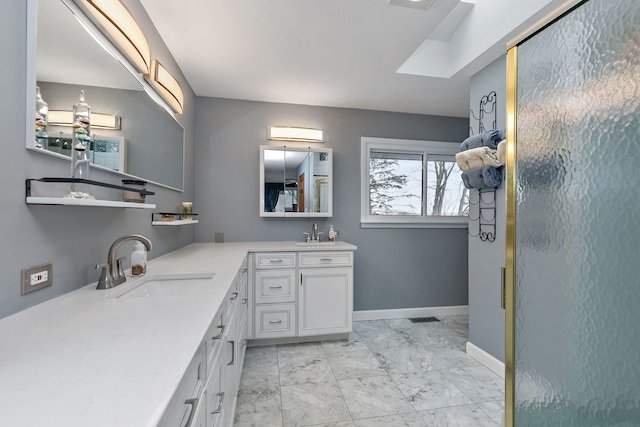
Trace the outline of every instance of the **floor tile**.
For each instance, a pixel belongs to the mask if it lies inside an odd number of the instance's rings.
[[[283,425],[281,400],[279,387],[264,388],[249,390],[243,390],[239,391],[234,426],[239,427],[257,427],[270,426],[274,427]]]
[[[311,426],[309,427],[355,427],[355,423],[351,420],[347,420],[349,421],[342,421],[329,423],[319,424]]]
[[[324,354],[324,351],[320,342],[308,342],[304,343],[283,344],[277,345],[278,356],[284,356],[291,355],[296,356],[303,355],[320,354]]]
[[[440,371],[434,371],[400,374],[396,374],[391,376],[393,380],[408,399],[412,406],[418,411],[473,403],[473,401],[468,397],[458,388]]]
[[[338,352],[333,352],[328,355],[328,359],[336,379],[340,380],[360,378],[371,376],[376,376],[385,375],[386,371],[382,369],[380,362],[374,356],[372,352],[365,347],[365,350]]]
[[[357,333],[354,332],[349,334],[349,338],[345,340],[324,341],[321,343],[322,347],[327,355],[329,355],[336,352],[340,353],[348,351],[357,351],[368,350],[368,348]]]
[[[499,400],[504,394],[504,380],[484,366],[477,367],[448,369],[443,371],[444,375],[468,397],[477,403],[482,402]]]
[[[458,406],[442,408],[421,412],[420,415],[429,427],[498,427],[498,423],[492,419],[486,414],[476,405],[465,405],[463,406]]]
[[[387,329],[373,330],[359,332],[360,337],[370,350],[374,351],[381,351],[410,346],[404,333],[390,328]]]
[[[280,356],[278,359],[281,386],[307,383],[312,382],[318,383],[327,382],[331,382],[335,383],[335,378],[329,362],[324,354],[312,354],[308,355],[304,354],[299,356]]]
[[[405,397],[388,375],[380,376],[338,381],[339,386],[343,394],[353,418],[357,419],[411,412],[414,410]]]
[[[481,366],[476,360],[467,355],[464,351],[454,348],[438,346],[433,346],[431,347],[418,347],[417,351],[430,361],[429,362],[441,369],[447,369],[465,367],[474,367]]]
[[[501,400],[490,402],[483,402],[477,404],[480,408],[484,412],[495,421],[502,425],[503,420],[504,416],[504,399],[502,398]]]
[[[340,389],[336,383],[307,383],[298,385],[282,386],[281,389],[282,403],[284,426],[307,426],[331,423],[341,421],[348,421],[352,419]]]
[[[378,352],[374,352],[374,355],[379,362],[382,368],[387,372],[391,374],[400,373],[426,371],[439,368],[427,358],[420,354],[415,348],[407,346],[402,348],[387,350]]]
[[[353,327],[354,331],[358,333],[366,331],[379,331],[383,329],[391,329],[389,325],[387,324],[385,320],[370,320],[368,321],[359,321],[353,322]]]
[[[262,387],[275,386],[279,385],[279,377],[277,351],[276,346],[266,346],[264,347],[248,347],[246,351],[242,374],[241,378],[240,389],[252,389]]]
[[[411,328],[416,327],[417,324],[412,322],[407,318],[401,318],[399,319],[387,319],[386,322],[391,328],[398,330],[410,329]]]
[[[425,427],[426,425],[420,416],[415,412],[411,412],[409,413],[401,414],[355,420],[355,426],[358,427]]]

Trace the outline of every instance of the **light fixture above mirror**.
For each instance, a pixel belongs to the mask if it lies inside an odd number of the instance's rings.
[[[154,87],[165,101],[169,104],[174,111],[179,114],[183,114],[184,102],[184,94],[178,82],[164,66],[158,61],[154,59],[152,62],[151,68],[150,81]]]
[[[321,129],[316,129],[296,127],[278,126],[269,126],[267,138],[270,140],[291,141],[310,142],[324,142],[324,131]]]
[[[108,33],[109,35],[123,51],[141,73],[146,75],[150,73],[151,57],[151,50],[144,34],[131,14],[125,6],[118,0],[84,0],[88,10]]]
[[[121,118],[115,115],[91,112],[91,128],[120,130],[121,126]],[[49,110],[48,117],[48,124],[54,126],[71,126],[73,123],[73,111],[53,110]]]

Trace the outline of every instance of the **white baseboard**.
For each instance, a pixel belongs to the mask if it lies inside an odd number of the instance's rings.
[[[471,357],[504,379],[505,377],[505,364],[485,351],[468,341],[466,344],[466,353]]]
[[[353,321],[376,320],[403,318],[428,317],[435,316],[458,315],[466,315],[469,313],[467,304],[463,306],[424,307],[416,308],[395,309],[375,310],[371,310],[353,311]]]

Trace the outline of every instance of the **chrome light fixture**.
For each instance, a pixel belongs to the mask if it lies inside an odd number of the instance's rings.
[[[125,6],[118,0],[83,0],[83,2],[92,15],[121,49],[139,71],[145,75],[149,74],[151,62],[151,50],[144,34],[131,14]]]
[[[91,128],[106,129],[118,130],[121,129],[121,122],[120,117],[114,115],[91,112]],[[50,110],[48,116],[48,124],[54,126],[71,126],[73,123],[73,111],[57,110]]]
[[[180,85],[170,72],[157,60],[152,60],[151,73],[149,77],[149,80],[156,89],[160,95],[171,107],[176,113],[181,114],[183,113],[184,105],[184,95]]]
[[[267,138],[270,140],[294,141],[307,142],[324,142],[324,131],[321,129],[316,129],[295,127],[275,126],[270,126],[268,129],[268,133]]]

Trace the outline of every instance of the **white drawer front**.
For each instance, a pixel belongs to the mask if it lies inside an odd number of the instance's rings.
[[[267,252],[265,253],[256,253],[256,268],[264,269],[269,268],[288,268],[295,267],[295,253],[279,253],[275,252],[271,253]]]
[[[273,271],[255,271],[255,303],[261,303],[290,302],[295,302],[296,278],[295,270],[277,270]]]
[[[299,263],[300,267],[320,267],[327,266],[325,267],[342,266],[353,266],[353,253],[348,251],[333,251],[331,252],[299,252]]]
[[[295,336],[295,304],[279,304],[275,305],[257,306],[255,310],[256,315],[255,334],[255,338],[273,338],[280,337]]]

